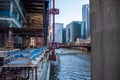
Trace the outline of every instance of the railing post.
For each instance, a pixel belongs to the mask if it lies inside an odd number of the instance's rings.
[[[35,68],[35,80],[37,80],[37,65]]]
[[[33,69],[35,68],[32,68],[32,80],[34,80],[33,77]]]

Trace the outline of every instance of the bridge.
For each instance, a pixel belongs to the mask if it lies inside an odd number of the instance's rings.
[[[89,43],[82,43],[80,44],[62,44],[61,43],[60,48],[71,48],[75,47],[86,48],[89,52],[91,49],[91,44]]]
[[[50,43],[48,43],[48,48],[50,49],[54,49],[52,48],[57,49],[62,48],[66,48],[79,47],[86,48],[87,50],[91,50],[91,43],[86,43],[74,44],[63,44],[55,42],[54,43],[52,42]]]
[[[79,44],[60,44],[61,49],[62,48],[71,47],[91,47],[91,44],[89,43],[83,43]]]

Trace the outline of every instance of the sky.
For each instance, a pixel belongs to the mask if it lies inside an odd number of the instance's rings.
[[[64,25],[64,27],[68,24],[73,21],[82,21],[82,5],[85,4],[89,4],[89,0],[54,0],[56,1],[55,4],[56,8],[58,8],[60,12],[59,15],[56,15],[55,22],[56,23],[63,23]]]

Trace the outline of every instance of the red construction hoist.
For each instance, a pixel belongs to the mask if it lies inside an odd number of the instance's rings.
[[[59,9],[56,9],[55,6],[55,0],[53,0],[53,8],[50,9],[50,15],[51,13],[53,17],[52,30],[53,28],[52,32],[53,36],[53,40],[51,44],[50,42],[48,47],[50,48],[48,49],[52,49],[52,55],[50,56],[50,60],[56,61],[55,49],[59,48],[58,47],[56,42],[55,44],[55,15],[59,14]]]

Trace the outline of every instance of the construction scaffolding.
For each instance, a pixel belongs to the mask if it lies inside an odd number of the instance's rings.
[[[0,29],[2,32],[0,34],[2,38],[0,38],[1,40],[0,47],[4,47],[7,41],[8,41],[8,44],[11,41],[13,41],[13,44],[14,48],[20,48],[22,49],[26,47],[30,47],[31,46],[30,43],[26,46],[25,47],[27,39],[29,42],[32,36],[33,37],[37,40],[35,40],[36,47],[40,47],[44,45],[47,45],[48,25],[49,27],[49,1],[47,0],[34,1],[32,0],[27,1],[25,0],[0,0]],[[39,43],[39,37],[45,39],[40,41],[41,43]],[[39,44],[41,45],[37,45],[38,42]],[[45,41],[43,42],[41,41]]]
[[[45,69],[42,67],[46,67],[45,70],[47,70],[47,65],[46,65],[49,58],[49,53],[47,49],[47,47],[41,47],[43,48],[33,49],[28,49],[21,51],[17,50],[16,48],[16,50],[6,51],[4,53],[4,65],[2,67],[2,80],[24,80],[28,79],[37,80],[39,78],[41,78],[36,75],[38,75],[38,71],[40,67],[40,70]],[[41,75],[43,74],[41,71]],[[46,61],[45,63],[43,62]]]
[[[43,67],[42,70],[47,69],[48,67],[47,61],[48,61],[49,52],[48,51],[46,55],[46,49],[48,48],[43,46],[47,46],[47,40],[49,21],[49,0],[0,0],[0,47],[1,47],[0,51],[0,55],[2,62],[1,61],[2,69],[2,80],[25,80],[29,79],[36,80],[38,79],[37,74],[38,76],[38,63],[39,65],[39,66]],[[45,76],[41,76],[41,80],[43,77]]]

